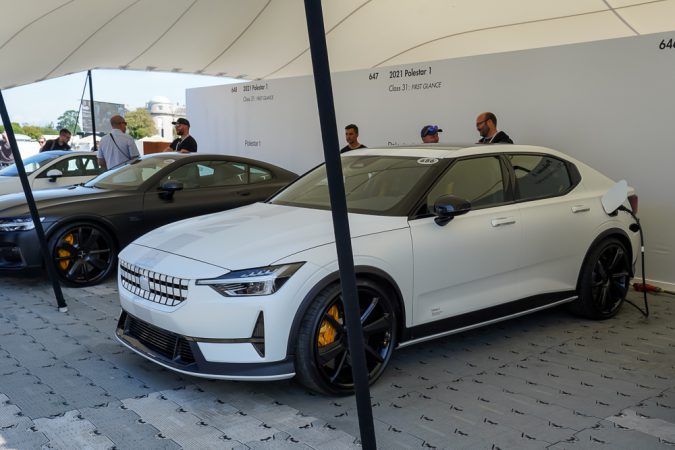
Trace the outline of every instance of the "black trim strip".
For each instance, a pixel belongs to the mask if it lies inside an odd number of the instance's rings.
[[[453,331],[502,318],[504,318],[535,309],[549,306],[569,298],[576,298],[577,294],[576,291],[564,291],[546,294],[542,294],[487,308],[408,328],[404,330],[399,344],[402,345],[407,341],[414,340],[442,333],[450,333]]]

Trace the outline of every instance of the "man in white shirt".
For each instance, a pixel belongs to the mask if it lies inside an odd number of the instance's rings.
[[[118,115],[114,115],[110,120],[112,132],[103,137],[100,142],[97,156],[99,165],[108,170],[140,156],[138,149],[133,138],[126,134],[127,124],[123,116]]]

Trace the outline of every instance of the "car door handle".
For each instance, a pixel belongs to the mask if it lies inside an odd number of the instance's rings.
[[[241,196],[247,196],[251,194],[251,192],[249,191],[238,191],[237,194]]]
[[[575,205],[577,206],[572,206],[571,209],[573,213],[577,213],[586,212],[590,211],[590,207],[583,205]]]
[[[493,227],[497,227],[506,225],[515,224],[516,222],[515,218],[513,217],[503,217],[501,218],[496,218],[491,220],[492,225]]]

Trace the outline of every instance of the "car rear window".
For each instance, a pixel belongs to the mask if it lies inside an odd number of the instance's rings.
[[[564,194],[572,187],[572,183],[566,163],[561,160],[548,155],[524,154],[513,154],[508,156],[514,170],[516,179],[516,193],[518,201],[523,201],[556,196]]]

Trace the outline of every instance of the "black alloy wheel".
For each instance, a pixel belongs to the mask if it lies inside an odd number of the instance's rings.
[[[59,276],[64,283],[71,286],[80,287],[94,285],[105,279],[112,271],[115,265],[116,257],[116,248],[114,240],[106,230],[95,224],[81,222],[68,225],[61,229],[52,237],[50,245],[51,253],[54,265]]]
[[[589,253],[581,273],[578,291],[579,298],[572,306],[574,311],[584,316],[594,319],[605,319],[614,316],[619,310],[622,305],[630,285],[630,260],[629,255],[623,243],[615,238],[610,238],[603,241]]]
[[[311,389],[321,393],[336,395],[345,395],[353,393],[354,387],[352,372],[351,356],[349,351],[346,325],[340,285],[332,284],[319,293],[305,314],[300,327],[296,353],[296,373],[301,383]],[[396,311],[389,292],[373,281],[361,279],[356,281],[364,339],[366,362],[369,383],[373,383],[382,373],[389,361],[394,347],[397,328]]]

